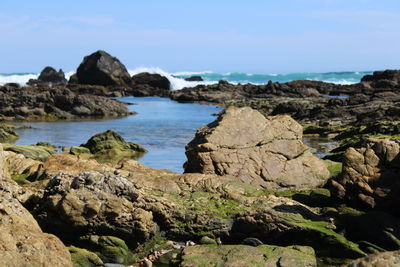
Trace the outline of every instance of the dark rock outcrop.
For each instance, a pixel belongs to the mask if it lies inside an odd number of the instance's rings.
[[[38,84],[43,83],[59,83],[64,84],[68,81],[65,79],[65,75],[64,73],[61,69],[57,72],[53,67],[47,66],[41,72],[37,80],[31,79],[29,80],[27,84],[30,85]]]
[[[169,92],[170,88],[170,81],[165,77],[158,74],[152,74],[145,72],[132,76],[132,87],[128,93],[134,96],[153,96],[157,95],[162,96],[167,96]]]
[[[64,86],[56,86],[52,88],[44,87],[11,88],[5,86],[0,88],[0,116],[6,119],[46,120],[71,119],[77,118],[110,117],[117,117],[132,114],[123,103],[105,97],[81,94],[74,93],[69,89]]]
[[[184,79],[187,81],[204,81],[202,77],[200,76],[192,76]]]
[[[361,80],[361,83],[368,87],[377,88],[387,89],[394,88],[400,88],[400,70],[386,70],[384,71],[375,71],[372,75],[368,75],[364,76]]]
[[[113,57],[105,51],[100,50],[84,58],[82,63],[79,66],[76,74],[77,82],[83,84],[97,85],[110,86],[116,85],[123,86],[130,84],[130,76],[126,68],[117,58]]]
[[[400,142],[387,139],[382,140],[369,138],[365,140],[361,148],[355,149],[351,147],[347,149],[344,155],[343,166],[343,173],[336,179],[331,182],[332,193],[339,198],[358,208],[383,210],[396,215],[400,215],[398,207],[400,203],[400,183],[399,179],[400,171]]]
[[[322,185],[330,175],[323,162],[311,154],[302,142],[302,126],[288,116],[265,117],[259,112],[248,107],[242,108],[230,107],[221,114],[216,121],[198,130],[195,137],[186,147],[187,162],[185,164],[185,172],[195,172],[208,174],[229,175],[244,177],[250,182],[264,181],[270,182],[272,186],[294,187],[317,186]]]

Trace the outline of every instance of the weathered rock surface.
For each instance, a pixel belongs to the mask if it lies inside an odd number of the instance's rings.
[[[190,246],[185,248],[182,253],[180,266],[184,267],[199,266],[225,266],[233,267],[252,266],[285,267],[296,266],[312,267],[317,266],[314,252],[312,248],[303,246],[281,247],[263,245],[255,247],[240,245],[231,246],[227,245],[220,246],[214,245],[204,245],[202,246]]]
[[[125,116],[131,113],[124,104],[117,101],[100,96],[86,95],[81,95],[73,92],[64,86],[56,86],[51,88],[45,87],[12,88],[4,86],[0,88],[0,117],[7,119],[45,120],[70,119],[78,118],[111,117]]]
[[[400,172],[400,145],[398,141],[386,139],[374,139],[370,138],[365,140],[365,144],[359,149],[350,148],[344,153],[343,170],[342,175],[331,183],[332,192],[338,197],[357,207],[367,209],[375,209],[388,211],[396,215],[400,214],[397,208],[400,203],[400,180],[398,179]]]
[[[200,76],[194,75],[196,76],[191,76],[187,78],[184,79],[187,81],[203,81],[203,78]]]
[[[247,107],[243,108],[230,107],[221,114],[216,121],[198,130],[195,137],[186,147],[187,162],[185,164],[185,172],[190,173],[195,172],[208,174],[231,175],[244,178],[250,182],[255,180],[270,182],[271,186],[276,185],[284,187],[313,187],[322,185],[330,175],[323,162],[311,154],[302,142],[302,127],[288,116],[265,117],[259,112]]]
[[[60,173],[51,180],[45,189],[42,199],[37,200],[33,213],[44,230],[56,234],[65,240],[69,240],[95,232],[100,235],[106,235],[110,233],[117,237],[121,237],[132,245],[136,245],[136,242],[143,242],[153,235],[156,229],[156,224],[152,221],[153,216],[152,213],[135,204],[139,196],[138,192],[133,184],[124,178],[116,175],[102,175],[98,172],[88,171],[75,175]]]
[[[60,83],[65,84],[67,81],[64,73],[61,69],[57,72],[53,67],[47,66],[41,72],[37,80],[32,79],[28,81],[27,85],[31,85],[43,83]]]
[[[12,125],[0,124],[0,143],[9,142],[11,142],[16,140],[20,137],[19,136],[14,130],[16,127]]]
[[[24,155],[27,159],[28,158],[35,160],[44,161],[51,155],[55,153],[55,149],[50,148],[46,146],[33,146],[35,145],[30,146],[20,145],[8,144],[4,144],[3,146],[5,151],[9,151]]]
[[[132,88],[128,91],[130,95],[137,96],[156,96],[154,95],[163,96],[167,96],[169,92],[170,88],[170,81],[165,77],[158,74],[152,74],[145,72],[132,76]]]
[[[379,266],[386,267],[393,267],[400,266],[400,250],[395,250],[397,251],[392,251],[382,252],[370,255],[367,256],[356,260],[347,265],[347,267],[381,267]]]
[[[387,70],[383,71],[376,71],[371,75],[367,75],[362,78],[361,81],[364,85],[369,87],[376,88],[381,88],[385,89],[392,88],[400,88],[400,70]]]
[[[126,68],[117,58],[113,57],[106,52],[101,50],[100,50],[84,58],[82,63],[79,66],[76,74],[78,83],[84,84],[108,86],[117,85],[125,86],[130,84],[130,80],[131,78]]]
[[[72,266],[69,252],[57,237],[49,234],[43,233],[36,221],[32,216],[19,202],[14,195],[18,193],[19,187],[8,178],[4,162],[3,152],[0,146],[0,240],[0,250],[1,264],[5,266],[66,266]]]

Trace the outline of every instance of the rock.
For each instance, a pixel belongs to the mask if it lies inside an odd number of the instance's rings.
[[[61,83],[65,83],[68,81],[65,79],[65,75],[64,73],[61,69],[57,72],[54,68],[50,67],[45,67],[40,74],[38,78],[38,80],[42,82]]]
[[[0,115],[10,120],[14,119],[37,120],[53,121],[61,119],[92,118],[117,117],[129,115],[133,113],[127,109],[126,105],[118,101],[101,96],[97,96],[85,94],[75,93],[63,85],[58,85],[51,88],[41,86],[29,87],[22,89],[10,89],[6,92],[2,92],[0,86]]]
[[[182,253],[180,266],[184,267],[195,266],[228,266],[232,267],[253,266],[283,266],[287,267],[292,266],[306,266],[313,267],[317,265],[313,249],[309,247],[294,246],[286,247],[281,247],[264,245],[256,247],[241,245],[224,245],[220,246],[214,245],[204,245],[202,246],[193,246],[185,248]]]
[[[200,76],[192,76],[184,79],[187,81],[204,81],[202,77]]]
[[[130,84],[130,76],[126,68],[117,58],[113,57],[106,52],[101,50],[100,50],[84,58],[82,63],[78,67],[76,75],[77,75],[78,82],[82,84],[99,85],[107,86],[120,85],[124,86]]]
[[[7,266],[72,266],[71,260],[68,251],[58,238],[52,235],[44,233],[42,231],[32,216],[19,202],[14,196],[18,193],[19,187],[8,178],[7,171],[4,162],[3,152],[0,146],[0,240],[0,255],[2,265]]]
[[[249,181],[270,182],[271,186],[292,187],[313,187],[323,185],[329,176],[329,172],[323,162],[311,154],[302,142],[302,127],[288,116],[265,117],[259,112],[247,107],[243,108],[229,107],[214,122],[198,130],[195,137],[186,147],[186,155],[188,159],[185,165],[185,173],[199,173],[237,176]]]
[[[19,137],[19,136],[14,130],[16,127],[12,125],[0,124],[0,143],[11,142],[12,142],[18,139]]]
[[[343,171],[341,175],[331,183],[331,190],[333,195],[345,201],[351,205],[357,208],[383,210],[389,212],[395,215],[400,215],[399,211],[396,207],[400,204],[400,184],[398,180],[400,165],[399,155],[400,149],[400,144],[398,141],[386,139],[379,139],[367,138],[359,149],[348,148],[344,154],[343,167]]]
[[[152,74],[145,72],[132,76],[132,87],[128,94],[135,96],[155,96],[153,95],[166,96],[170,89],[170,81],[165,77],[158,74]]]
[[[12,179],[21,185],[30,183],[30,182],[38,179],[43,173],[43,164],[41,161],[30,159],[32,158],[27,158],[22,154],[15,153],[10,151],[4,151],[4,155],[8,169]]]
[[[387,70],[383,71],[374,71],[372,75],[368,75],[364,76],[361,80],[362,83],[366,83],[368,87],[377,88],[389,88],[398,87],[400,84],[400,70]]]
[[[347,265],[347,267],[376,267],[380,266],[391,267],[395,267],[400,265],[400,249],[395,251],[379,252],[356,260]]]
[[[217,242],[213,239],[207,236],[203,236],[200,240],[199,243],[202,244],[217,244]]]
[[[27,205],[33,207],[32,212],[44,230],[55,234],[64,240],[73,243],[79,242],[79,237],[90,234],[105,235],[109,233],[124,240],[132,246],[137,246],[137,242],[143,242],[152,236],[156,230],[156,226],[153,221],[152,213],[145,210],[137,202],[139,195],[134,185],[123,177],[111,174],[103,175],[94,171],[87,171],[74,175],[60,173],[50,180],[45,189],[44,194],[40,194],[31,199],[32,203],[27,203]]]
[[[91,154],[91,152],[88,148],[80,146],[72,146],[70,150],[70,154],[74,155],[87,154]]]
[[[103,262],[110,263],[115,263],[127,265],[135,263],[134,259],[133,254],[128,247],[124,241],[116,237],[110,236],[91,236],[85,236],[80,239],[80,243],[90,250],[90,251],[94,252],[101,258]]]
[[[254,247],[258,246],[263,245],[263,242],[261,241],[257,238],[252,237],[248,237],[244,239],[241,243],[241,244],[245,245],[254,246]]]
[[[126,142],[120,135],[110,129],[105,132],[101,133],[95,135],[88,140],[87,143],[83,144],[82,147],[89,149],[91,153],[96,155],[98,157],[112,157],[110,158],[119,157],[138,157],[142,155],[147,152],[141,145],[130,142]]]
[[[55,153],[55,149],[50,148],[46,146],[36,146],[20,145],[8,144],[4,144],[4,150],[7,151],[11,151],[16,153],[21,154],[28,158],[35,160],[44,161],[51,155]]]
[[[97,267],[104,266],[104,264],[102,260],[94,253],[85,249],[74,247],[76,246],[69,246],[68,249],[71,255],[71,259],[74,267]]]

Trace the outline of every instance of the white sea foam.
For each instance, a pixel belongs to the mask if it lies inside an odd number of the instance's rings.
[[[3,85],[7,83],[16,83],[21,85],[25,85],[30,79],[36,79],[38,78],[38,74],[9,74],[3,75],[5,74],[0,74],[0,85]]]
[[[214,72],[210,71],[202,71],[198,72],[176,72],[172,74],[175,76],[191,76],[200,75],[207,74],[211,74]]]
[[[139,73],[146,72],[153,74],[159,74],[165,77],[170,81],[171,85],[171,90],[179,90],[186,87],[194,87],[201,84],[205,84],[206,85],[215,83],[217,82],[203,81],[198,82],[196,81],[187,81],[181,78],[175,76],[165,71],[160,68],[156,67],[152,68],[146,67],[140,67],[132,70],[128,70],[129,74],[132,76]]]

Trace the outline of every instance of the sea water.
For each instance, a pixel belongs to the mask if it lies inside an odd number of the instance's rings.
[[[122,102],[136,103],[127,107],[132,111],[138,112],[137,114],[122,118],[109,120],[78,121],[56,122],[39,122],[21,123],[33,127],[30,129],[16,130],[21,137],[14,144],[28,145],[43,141],[49,142],[54,145],[70,147],[79,145],[86,142],[91,136],[109,129],[113,130],[120,134],[125,140],[143,145],[149,152],[139,159],[143,163],[151,168],[164,169],[182,173],[183,169],[183,164],[186,160],[185,151],[185,145],[193,139],[197,128],[212,122],[215,118],[215,114],[223,110],[216,105],[182,104],[173,101],[167,98],[151,97],[143,97],[141,98],[129,97],[118,98]]]
[[[218,73],[209,71],[197,72],[182,72],[170,73],[158,68],[145,68],[144,67],[129,70],[129,72],[132,76],[141,72],[158,73],[168,78],[171,84],[171,90],[178,90],[187,87],[193,87],[200,84],[212,84],[216,83],[220,80],[225,80],[235,84],[241,83],[264,84],[271,80],[274,82],[287,82],[295,80],[314,80],[334,83],[339,84],[353,84],[359,82],[364,75],[373,73],[368,71],[356,72],[338,72],[316,73],[311,73],[307,72],[303,73],[273,74],[275,73],[258,74],[237,72],[227,73]],[[0,74],[0,85],[11,82],[24,85],[31,79],[37,79],[40,73],[9,73],[7,74]],[[197,75],[202,77],[205,81],[197,82],[186,81],[183,79],[194,75]],[[67,80],[74,72],[70,71],[65,73]]]

